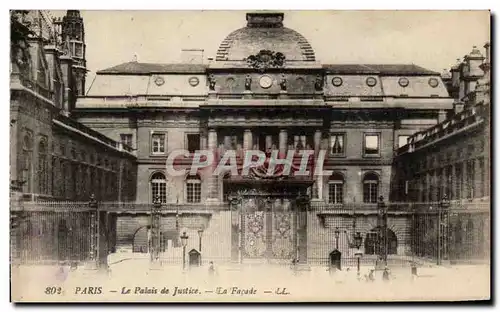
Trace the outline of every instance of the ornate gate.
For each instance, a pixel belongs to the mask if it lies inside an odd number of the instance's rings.
[[[294,259],[298,259],[302,262],[306,261],[307,252],[306,221],[306,208],[302,201],[298,200],[307,189],[307,185],[303,184],[291,186],[284,183],[277,189],[276,184],[263,183],[253,188],[240,188],[231,195],[233,233],[232,238],[232,259],[241,263],[284,263],[289,264]]]
[[[294,211],[292,211],[289,199],[283,198],[268,199],[260,198],[245,198],[242,200],[241,213],[241,239],[242,255],[243,259],[264,259],[273,262],[280,262],[284,261],[288,262],[296,257],[297,246],[296,219]]]

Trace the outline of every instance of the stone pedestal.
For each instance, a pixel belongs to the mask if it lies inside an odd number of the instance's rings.
[[[243,94],[243,99],[252,99],[253,95],[253,92],[249,90],[245,90]]]

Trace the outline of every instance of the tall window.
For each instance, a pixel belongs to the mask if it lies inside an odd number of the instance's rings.
[[[380,136],[377,134],[365,134],[364,139],[364,155],[367,156],[376,156],[380,154]]]
[[[39,193],[43,194],[47,194],[48,192],[48,180],[47,161],[48,163],[47,154],[47,147],[46,142],[43,138],[39,143],[38,150],[38,169],[39,189]]]
[[[151,149],[152,153],[157,154],[164,154],[165,152],[165,134],[161,133],[153,133],[151,137]]]
[[[485,186],[485,167],[484,158],[480,158],[479,161],[480,179],[476,182],[479,184],[478,190],[479,188],[479,197],[483,197],[486,195]]]
[[[32,193],[32,175],[33,167],[32,169],[33,151],[33,136],[28,131],[23,138],[23,144],[22,149],[23,147],[22,162],[22,179],[24,183],[23,186],[23,191],[27,193]]]
[[[462,173],[463,173],[462,167],[462,163],[458,163],[456,166],[455,171],[456,180],[455,185],[455,199],[456,199],[460,200],[462,197],[462,192],[463,177]]]
[[[343,156],[345,152],[344,148],[345,144],[345,134],[341,133],[336,133],[338,134],[332,134],[331,137],[330,148],[331,146],[331,154],[335,156]]]
[[[399,148],[407,144],[407,141],[409,137],[408,135],[399,135],[398,138],[398,148]]]
[[[160,172],[157,172],[152,175],[151,180],[151,201],[153,202],[158,195],[159,198],[161,203],[166,203],[167,199],[166,192],[166,179],[164,174]]]
[[[343,197],[344,179],[342,175],[338,173],[334,173],[330,178],[329,183],[328,181],[329,191],[329,203],[336,204],[342,204],[343,202]]]
[[[366,203],[377,203],[378,193],[379,184],[379,180],[377,175],[373,173],[368,173],[364,176],[363,183],[363,202]]]
[[[474,191],[475,183],[474,177],[475,175],[474,160],[470,160],[468,161],[467,162],[467,198],[470,198],[468,199],[474,198]]]
[[[191,153],[195,153],[195,151],[200,149],[200,135],[198,134],[187,134],[187,150]]]
[[[200,203],[201,201],[201,181],[199,177],[197,176],[189,176],[187,179],[186,183],[187,201],[189,203]]]
[[[126,146],[132,147],[132,141],[133,135],[131,134],[120,134],[120,140],[123,145],[128,145]]]

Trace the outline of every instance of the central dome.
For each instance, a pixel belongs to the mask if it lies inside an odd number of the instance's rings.
[[[237,30],[231,33],[222,41],[217,52],[216,61],[242,61],[251,55],[256,55],[262,50],[268,50],[282,53],[287,61],[315,61],[314,51],[306,39],[299,33],[291,29],[283,27],[283,13],[249,13],[245,16],[248,22],[246,27]]]

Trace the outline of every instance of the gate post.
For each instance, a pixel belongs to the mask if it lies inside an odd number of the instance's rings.
[[[379,253],[378,251],[379,256],[383,258],[385,266],[387,266],[387,254],[388,250],[387,231],[388,226],[387,213],[387,206],[384,201],[384,197],[380,196],[377,204],[378,212],[378,217],[377,221],[378,225],[378,245]]]
[[[98,269],[99,265],[99,225],[100,223],[98,209],[98,203],[93,193],[90,198],[89,204],[90,212],[90,245],[89,258],[90,262],[89,264],[91,269]]]
[[[308,195],[302,194],[296,199],[297,223],[297,242],[298,240],[297,249],[297,259],[299,262],[299,264],[307,264],[307,223],[308,213],[310,209],[310,199]]]
[[[160,247],[160,218],[161,202],[159,196],[156,196],[153,202],[151,214],[151,242],[148,243],[150,247],[151,263],[152,265],[156,265],[160,263],[159,259]]]
[[[449,202],[445,194],[439,203],[438,208],[438,251],[437,264],[441,265],[443,259],[448,260],[448,240],[449,236],[448,231],[448,220],[449,222],[448,214]]]

